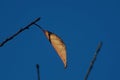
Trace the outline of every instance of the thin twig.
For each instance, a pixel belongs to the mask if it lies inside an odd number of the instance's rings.
[[[98,46],[95,53],[93,58],[91,62],[90,61],[90,65],[85,76],[84,80],[87,80],[90,73],[96,60],[98,54],[102,46],[102,42],[101,41],[98,45]]]
[[[39,64],[36,64],[37,71],[38,79],[39,80],[40,80],[40,75],[39,68]]]
[[[38,28],[44,32],[45,30],[39,25],[35,23],[33,24],[36,25]]]
[[[1,47],[6,43],[11,40],[19,34],[25,30],[30,28],[31,26],[40,20],[40,18],[38,18],[23,28],[18,31],[14,34],[6,39],[1,43],[0,42],[0,47]]]

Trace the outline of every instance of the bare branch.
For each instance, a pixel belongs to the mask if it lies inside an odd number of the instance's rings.
[[[102,46],[102,42],[101,41],[98,45],[98,46],[95,53],[93,58],[91,62],[90,61],[90,65],[86,74],[84,80],[87,80],[90,73],[96,60],[98,54]]]
[[[40,80],[40,75],[39,68],[39,64],[36,64],[37,71],[38,79],[39,80]]]
[[[11,40],[19,34],[25,30],[30,28],[31,26],[40,20],[40,18],[38,18],[23,28],[18,31],[14,34],[6,39],[1,43],[0,42],[0,47],[1,47],[6,43]]]

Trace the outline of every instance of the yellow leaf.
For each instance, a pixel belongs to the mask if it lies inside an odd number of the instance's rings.
[[[66,53],[66,47],[64,43],[60,38],[61,37],[59,37],[55,34],[46,30],[44,32],[47,38],[50,42],[54,48],[55,50],[58,54],[64,64],[65,69],[67,66]]]

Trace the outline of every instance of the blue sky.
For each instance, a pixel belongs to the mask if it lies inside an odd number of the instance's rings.
[[[120,64],[119,65],[120,57],[119,59],[120,53],[119,47],[120,43],[120,16],[120,0],[11,0],[1,0],[0,3],[0,42],[1,42],[28,24],[36,18],[41,17],[41,20],[37,24],[41,25],[43,28],[53,32],[60,36],[64,41],[67,47],[67,52],[68,68],[65,70],[62,62],[51,45],[50,44],[42,32],[38,28],[34,26],[29,29],[25,31],[9,42],[2,47],[0,47],[0,80],[37,80],[36,68],[35,65],[38,64],[40,65],[40,72],[41,80],[79,80],[83,80],[89,65],[99,41],[103,41],[103,46],[98,57],[93,69],[90,75],[88,80],[119,80]]]

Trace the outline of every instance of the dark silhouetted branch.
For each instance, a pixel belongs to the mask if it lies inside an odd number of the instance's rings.
[[[18,31],[14,34],[6,39],[1,43],[0,42],[0,47],[1,47],[6,43],[11,40],[19,34],[25,30],[30,28],[31,26],[40,20],[40,18],[38,18],[23,28]]]
[[[38,79],[39,80],[40,80],[40,75],[39,68],[39,64],[36,64],[37,71]]]
[[[86,74],[84,78],[84,80],[87,80],[90,73],[96,60],[98,54],[102,46],[102,42],[101,41],[98,45],[98,46],[95,53],[93,58],[91,62],[90,61],[90,65]]]

